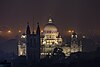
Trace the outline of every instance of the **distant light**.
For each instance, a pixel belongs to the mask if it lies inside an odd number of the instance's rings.
[[[20,33],[21,33],[21,30],[17,31]]]
[[[11,33],[11,30],[6,31],[9,33]]]
[[[50,18],[49,21],[50,22],[53,20]]]
[[[68,30],[69,33],[73,33],[75,31],[73,30]]]
[[[36,33],[36,30],[34,30],[34,33]]]
[[[0,31],[0,35],[2,32],[3,31]]]
[[[43,30],[41,30],[41,33],[43,33]]]
[[[67,31],[70,33],[71,33],[71,30]]]
[[[85,38],[87,37],[83,36],[81,37]]]
[[[74,30],[71,31],[74,32]]]
[[[1,31],[0,31],[1,34],[3,32]]]
[[[26,38],[26,35],[22,35],[21,38]]]
[[[48,23],[52,23],[52,19],[50,18]]]

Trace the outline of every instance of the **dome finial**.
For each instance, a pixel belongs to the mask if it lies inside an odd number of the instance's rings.
[[[52,19],[50,18],[49,17],[49,22],[47,23],[52,23]]]

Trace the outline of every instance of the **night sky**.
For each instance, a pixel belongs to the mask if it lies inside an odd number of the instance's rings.
[[[67,35],[67,33],[66,33],[68,29],[74,29],[77,33],[87,35],[91,35],[93,36],[100,35],[100,4],[99,0],[0,0],[0,30],[4,32],[3,33],[2,35],[6,34],[5,32],[10,29],[13,33],[11,34],[16,35],[17,35],[18,30],[22,30],[22,32],[24,32],[26,27],[27,22],[29,22],[31,25],[32,27],[33,20],[35,26],[38,21],[40,24],[41,30],[42,30],[44,25],[47,23],[49,18],[51,17],[53,19],[53,23],[56,24],[60,32],[62,32],[61,34]],[[34,16],[34,19],[33,18]]]

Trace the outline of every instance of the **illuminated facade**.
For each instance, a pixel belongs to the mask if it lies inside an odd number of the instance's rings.
[[[18,56],[26,56],[26,44],[19,44],[18,47]]]
[[[79,41],[77,34],[74,32],[71,36],[71,53],[77,52],[81,51],[79,52],[82,52],[82,45],[81,41]]]
[[[62,48],[64,53],[65,53],[66,56],[68,56],[72,53],[81,51],[80,52],[83,50],[82,49],[82,45],[81,40],[80,42],[77,35],[74,31],[73,34],[71,36],[71,44],[65,45],[67,44],[63,44],[63,40],[61,36],[60,36],[58,31],[56,25],[53,24],[52,19],[49,19],[49,21],[44,27],[43,34],[41,38],[41,55],[48,55],[49,53],[49,55],[53,52],[54,48],[59,47],[61,47]],[[71,46],[68,46],[69,45]]]
[[[26,56],[26,35],[24,34],[22,34],[20,39],[18,43],[18,56]]]
[[[74,31],[72,35],[71,33],[71,38],[70,42],[71,40],[70,44],[66,44],[64,43],[62,38],[59,34],[58,30],[56,26],[52,21],[52,19],[49,19],[48,23],[44,26],[43,32],[41,33],[40,40],[41,44],[40,51],[41,57],[43,57],[47,55],[51,55],[54,49],[54,48],[58,47],[62,48],[64,53],[65,53],[66,56],[70,56],[71,53],[78,52],[82,52],[82,44],[80,40],[79,41],[78,36]],[[18,53],[19,57],[21,55],[25,55],[25,57],[27,53],[26,50],[27,52],[26,47],[27,49],[26,44],[27,40],[26,39],[26,35],[25,34],[21,36],[21,42],[23,43],[20,43],[24,45],[18,45],[18,47],[19,53],[18,51],[19,55]]]
[[[57,36],[59,35],[59,33],[57,29],[56,24],[55,26],[52,22],[52,18],[51,20],[50,18],[48,24],[45,25],[43,32],[43,38],[40,39],[42,39],[41,42],[42,40],[41,45],[51,46],[54,45],[61,45],[62,44],[62,40],[61,36]]]
[[[48,23],[44,26],[43,33],[41,39],[41,45],[42,53],[40,54],[44,55],[43,54],[47,55],[45,54],[51,54],[54,48],[62,45],[62,41],[63,41],[60,35],[59,34],[59,33],[55,24],[53,24],[52,19],[49,19]]]

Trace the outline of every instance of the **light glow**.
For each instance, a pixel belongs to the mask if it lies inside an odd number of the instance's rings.
[[[7,33],[11,33],[11,30],[8,30]]]
[[[43,33],[43,30],[41,30],[41,33]]]
[[[69,33],[73,33],[75,31],[73,30],[68,30]]]
[[[3,32],[1,31],[0,31],[1,34]]]
[[[71,33],[71,30],[67,31],[70,33]]]
[[[52,19],[50,18],[48,23],[52,23]]]
[[[21,33],[21,30],[17,31],[20,33]]]
[[[26,35],[22,35],[21,38],[26,38]]]

